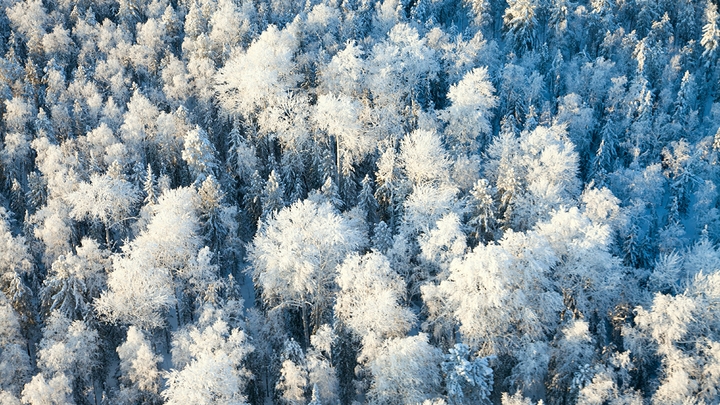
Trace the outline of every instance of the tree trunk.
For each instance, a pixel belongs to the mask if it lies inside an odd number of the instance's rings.
[[[307,306],[304,302],[302,305],[302,316],[303,324],[304,338],[305,348],[309,347],[310,340],[309,331],[309,326],[307,308]]]
[[[167,353],[170,353],[171,347],[171,340],[170,333],[167,327],[162,330],[164,330],[164,334],[166,346],[166,349]]]
[[[337,188],[338,186],[338,192],[340,189],[341,168],[340,166],[340,143],[339,139],[336,135],[335,137],[336,149],[336,181],[335,181]]]
[[[106,247],[109,250],[111,250],[110,239],[110,231],[109,226],[108,224],[104,224],[105,231]]]

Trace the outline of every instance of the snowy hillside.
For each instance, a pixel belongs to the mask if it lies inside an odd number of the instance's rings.
[[[411,404],[437,405],[484,404],[523,405],[720,403],[720,17],[717,0],[219,0],[0,0],[0,405]]]

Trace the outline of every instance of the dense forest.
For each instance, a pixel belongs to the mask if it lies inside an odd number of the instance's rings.
[[[720,17],[717,0],[101,0],[0,0],[0,297],[0,401],[3,405],[258,404],[549,404],[720,404]]]

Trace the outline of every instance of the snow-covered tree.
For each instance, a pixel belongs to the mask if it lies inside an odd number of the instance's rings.
[[[252,263],[251,272],[253,279],[261,289],[263,299],[270,310],[293,308],[301,310],[306,343],[309,343],[310,332],[321,325],[332,298],[332,292],[335,288],[335,278],[337,267],[349,253],[354,251],[364,244],[364,235],[346,219],[338,214],[328,202],[318,204],[306,199],[281,210],[275,215],[261,222],[258,232],[248,250],[248,255]]]
[[[415,186],[427,183],[440,183],[449,181],[449,170],[450,160],[447,152],[442,143],[440,136],[434,131],[417,130],[406,135],[401,142],[401,151],[399,156],[404,168],[407,177]]]
[[[50,272],[44,282],[40,294],[44,304],[48,311],[56,310],[73,319],[82,320],[92,316],[92,304],[94,299],[98,298],[105,288],[106,280],[106,272],[110,266],[107,251],[101,249],[97,242],[91,239],[85,238],[77,248],[76,253],[60,256],[53,264]]]
[[[296,405],[305,403],[306,392],[308,387],[308,374],[305,356],[302,349],[296,341],[291,339],[286,341],[281,358],[282,362],[280,372],[280,377],[275,387],[279,392],[283,402],[289,405]]]
[[[231,327],[223,320],[217,319],[201,328],[191,326],[178,332],[173,341],[172,357],[174,368],[165,375],[167,388],[161,392],[167,404],[184,404],[188,402],[205,405],[216,404],[228,405],[248,403],[244,391],[251,374],[243,366],[244,361],[253,348],[248,341],[244,331]]]
[[[187,163],[195,182],[200,183],[208,177],[212,175],[217,166],[215,155],[215,149],[208,137],[208,134],[201,127],[197,127],[187,132],[184,139],[184,148],[182,154],[183,160]]]
[[[530,399],[523,396],[519,391],[514,394],[509,396],[507,392],[503,392],[501,399],[501,405],[531,405],[534,403]],[[540,401],[537,402],[540,404]]]
[[[429,101],[430,84],[436,77],[439,67],[434,50],[427,46],[425,38],[421,38],[417,30],[408,24],[400,23],[391,28],[386,40],[376,43],[372,50],[369,64],[367,81],[372,92],[377,114],[380,121],[380,129],[383,137],[398,136],[404,128],[412,128],[407,121],[411,119],[407,108],[413,104],[426,105]]]
[[[554,253],[560,260],[554,267],[554,276],[557,287],[561,290],[568,311],[588,317],[592,314],[605,314],[617,303],[614,292],[620,288],[622,269],[620,260],[610,254],[612,229],[609,225],[591,221],[575,207],[567,211],[559,210],[553,213],[549,221],[538,224],[536,229],[548,242]]]
[[[407,308],[403,307],[401,303],[405,295],[405,286],[403,281],[396,272],[391,269],[389,260],[380,253],[373,252],[362,256],[355,254],[348,256],[339,268],[337,282],[340,288],[335,305],[335,314],[342,321],[355,333],[361,338],[378,339],[385,339],[393,337],[400,337],[409,331],[415,321],[415,315]]]
[[[459,217],[454,213],[450,213],[445,215],[436,223],[436,227],[426,233],[420,235],[418,239],[422,253],[422,258],[438,266],[444,270],[448,268],[453,259],[462,257],[467,248],[466,238],[461,226]]]
[[[321,79],[320,88],[324,90],[329,94],[341,94],[354,97],[359,95],[361,91],[366,85],[364,82],[366,68],[362,57],[364,53],[361,46],[353,41],[349,41],[345,44],[345,48],[335,54],[327,65],[323,67],[320,73]]]
[[[590,381],[584,381],[587,377],[583,373],[592,366],[594,354],[593,340],[590,334],[587,322],[576,319],[569,322],[562,330],[561,335],[552,351],[551,368],[551,381],[549,388],[558,402],[563,400],[571,402],[576,401],[579,391]]]
[[[35,384],[41,385],[35,389],[41,389],[42,376],[48,379],[48,382],[52,388],[54,380],[58,384],[62,381],[66,381],[69,386],[67,392],[71,393],[76,402],[85,401],[88,395],[92,396],[96,394],[93,389],[96,376],[93,372],[98,365],[99,339],[98,332],[89,326],[82,320],[72,321],[58,311],[53,311],[47,319],[37,354],[39,367],[42,373],[35,376],[31,382],[26,385],[23,395]]]
[[[35,54],[42,52],[42,39],[46,32],[50,19],[47,10],[40,0],[31,0],[27,1],[19,1],[13,4],[8,4],[7,13],[7,17],[14,31],[23,36],[30,52]]]
[[[422,333],[416,336],[393,338],[387,341],[376,355],[369,362],[369,368],[372,374],[372,383],[367,395],[372,403],[401,404],[415,404],[435,397],[439,393],[441,377],[440,372],[441,355],[438,349],[429,344],[427,335]]]
[[[491,358],[487,357],[478,357],[472,358],[469,347],[463,344],[456,344],[453,348],[449,349],[449,353],[444,356],[444,360],[441,366],[444,377],[447,394],[451,404],[462,404],[466,402],[479,403],[489,403],[493,385],[493,371],[489,364]]]
[[[261,206],[262,218],[267,218],[281,210],[285,205],[284,189],[282,188],[282,184],[279,180],[275,171],[273,169],[270,173],[261,194],[259,199]]]
[[[516,230],[528,229],[539,220],[548,218],[547,214],[553,209],[573,203],[580,193],[580,182],[578,178],[578,155],[563,126],[548,127],[540,126],[531,131],[523,131],[518,140],[510,134],[503,134],[490,146],[488,154],[493,160],[486,165],[489,179],[494,180],[499,193],[501,207],[504,211],[505,220]]]
[[[294,57],[298,44],[296,38],[292,32],[286,29],[280,31],[275,25],[271,25],[244,51],[237,49],[229,59],[224,67],[219,70],[216,79],[216,89],[219,93],[219,100],[224,110],[230,114],[237,114],[248,118],[260,108],[265,108],[293,91],[298,83],[299,77],[294,70],[295,66]],[[273,50],[269,54],[266,50]]]
[[[21,236],[13,236],[10,227],[10,218],[7,211],[0,206],[0,249],[3,253],[0,257],[0,288],[5,297],[23,319],[23,323],[29,322],[32,316],[30,304],[32,293],[23,279],[23,276],[29,273],[33,268],[33,261],[25,238]]]
[[[129,401],[152,401],[157,398],[159,391],[160,372],[156,364],[163,359],[154,353],[149,342],[143,333],[132,325],[127,332],[127,337],[124,343],[117,348],[117,352],[120,359],[120,370],[122,374],[121,379],[123,383],[119,396]]]
[[[337,169],[344,174],[352,172],[354,164],[360,162],[377,147],[377,140],[373,138],[373,134],[365,129],[360,118],[363,108],[360,102],[344,94],[337,95],[330,94],[319,96],[313,118],[319,128],[325,131],[334,138],[336,145]]]
[[[309,349],[306,356],[306,360],[308,371],[308,379],[309,383],[312,387],[312,392],[311,399],[319,403],[337,403],[339,391],[339,383],[336,369],[333,365],[333,346],[336,346],[337,336],[327,324],[320,327],[317,331],[311,338],[311,349]]]
[[[516,50],[521,51],[533,47],[537,35],[536,31],[538,24],[538,3],[533,0],[512,0],[508,2],[508,8],[504,10],[503,21],[506,32],[507,40]]]
[[[716,4],[708,0],[705,10],[705,17],[706,23],[702,29],[702,37],[700,42],[704,49],[702,56],[708,59],[708,66],[720,46],[720,27],[718,27],[718,20],[719,16]]]
[[[480,179],[474,185],[469,195],[467,206],[469,217],[467,225],[470,229],[469,236],[479,241],[481,241],[489,235],[494,229],[496,225],[496,203],[493,198],[494,191],[491,187],[487,179]]]
[[[27,342],[22,336],[20,323],[17,314],[4,294],[0,292],[0,345],[2,348],[0,351],[0,392],[7,392],[8,396],[19,394],[24,384],[28,381],[31,374],[31,369],[30,358],[27,351]]]
[[[451,101],[451,105],[440,113],[440,117],[448,123],[444,135],[449,138],[453,149],[458,153],[474,153],[481,146],[486,145],[486,140],[491,133],[491,110],[497,106],[497,98],[494,94],[495,89],[489,79],[487,68],[477,68],[467,73],[460,82],[451,86],[447,96]]]
[[[658,389],[653,394],[653,401],[675,403],[691,398],[697,401],[710,401],[717,396],[718,373],[716,371],[718,355],[718,334],[715,327],[718,319],[713,307],[719,297],[716,285],[719,274],[716,269],[707,273],[701,272],[691,278],[682,294],[672,295],[656,293],[648,310],[641,306],[636,308],[635,327],[627,326],[623,328],[626,345],[635,355],[638,362],[649,362],[653,353],[661,359]],[[697,257],[699,262],[717,268],[714,255],[706,258]]]
[[[545,329],[554,323],[562,304],[562,298],[550,288],[549,271],[557,258],[545,239],[534,233],[523,234],[507,232],[500,244],[480,245],[460,259],[452,261],[446,279],[442,279],[438,285],[428,284],[421,287],[423,299],[428,308],[431,322],[450,322],[451,331],[454,323],[458,324],[463,343],[473,348],[478,348],[482,354],[489,354],[510,352],[525,339],[539,338],[544,335]],[[522,338],[513,334],[522,334]]]
[[[198,189],[197,210],[200,219],[201,231],[205,242],[214,252],[222,254],[221,250],[227,250],[227,255],[232,256],[231,250],[232,246],[228,246],[228,242],[232,243],[237,225],[234,217],[237,213],[237,208],[229,206],[225,203],[225,195],[214,176],[209,176],[202,183]]]
[[[42,374],[37,374],[29,383],[24,386],[22,397],[22,403],[30,405],[74,405],[75,403],[72,398],[72,389],[68,377],[63,374],[59,374],[50,379],[46,380]]]
[[[103,224],[105,231],[106,243],[110,246],[112,242],[110,235],[113,227],[127,220],[140,199],[140,193],[134,185],[121,177],[114,176],[110,173],[105,175],[92,174],[89,183],[83,182],[78,184],[76,190],[65,196],[66,200],[71,208],[70,216],[79,220],[86,219],[98,220]]]
[[[179,188],[164,193],[153,208],[153,215],[145,230],[128,245],[124,246],[123,253],[113,256],[112,261],[113,270],[108,274],[108,288],[96,302],[96,308],[101,317],[108,321],[134,325],[144,330],[151,330],[165,325],[165,317],[168,311],[177,304],[175,288],[181,282],[177,278],[179,272],[186,268],[199,249],[200,238],[198,234],[199,222],[194,209],[195,191],[191,188]]]
[[[145,162],[145,152],[148,141],[155,135],[157,128],[156,121],[160,113],[159,109],[152,103],[150,99],[138,90],[136,90],[127,104],[127,110],[122,116],[122,124],[119,133],[124,145],[130,153],[130,157],[131,161],[138,162],[142,164]]]
[[[213,52],[219,60],[224,61],[231,53],[232,49],[238,45],[244,45],[249,39],[249,35],[254,33],[257,28],[256,23],[251,18],[255,17],[255,10],[246,4],[236,4],[235,2],[227,0],[221,0],[217,2],[217,8],[209,19],[210,32],[208,37],[212,44]]]

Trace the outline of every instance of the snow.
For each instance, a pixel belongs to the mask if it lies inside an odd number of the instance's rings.
[[[313,0],[102,0],[91,2],[0,0],[0,328],[0,402],[11,404],[262,403],[508,404],[565,403],[717,402],[720,356],[720,191],[719,15],[714,1],[418,0],[355,1]]]

